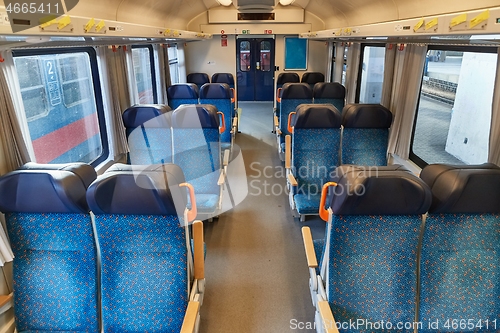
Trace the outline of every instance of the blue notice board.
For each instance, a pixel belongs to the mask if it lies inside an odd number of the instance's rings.
[[[295,37],[285,37],[285,70],[307,70],[307,45],[308,40]]]

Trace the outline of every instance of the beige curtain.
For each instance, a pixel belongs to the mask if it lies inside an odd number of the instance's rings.
[[[497,69],[495,81],[495,86],[493,95],[492,112],[492,116],[490,133],[489,144],[489,150],[488,161],[497,165],[500,165],[500,47],[497,52],[498,53],[497,62]]]
[[[388,108],[390,107],[392,92],[393,89],[394,71],[396,60],[396,51],[397,49],[395,44],[387,44],[386,47],[385,57],[384,64],[384,73],[382,93],[381,100],[380,104]]]
[[[348,49],[347,59],[346,80],[346,103],[353,103],[355,102],[357,82],[359,69],[360,57],[360,43],[351,43]]]
[[[168,70],[168,55],[166,62],[165,59],[167,52],[166,45],[155,44],[153,47],[155,62],[155,64],[158,68],[157,72],[158,76],[156,84],[157,86],[158,104],[168,104],[167,91],[168,83],[166,79],[166,70]]]
[[[392,92],[392,97],[388,107],[393,113],[393,123],[391,127],[388,152],[391,154],[395,154],[404,159],[409,159],[410,144],[413,125],[420,89],[424,64],[427,51],[427,46],[409,44],[405,46],[403,50],[398,47],[395,64],[395,75],[393,79]],[[387,99],[383,101],[387,104]]]
[[[16,169],[23,164],[31,160],[27,146],[24,140],[23,133],[18,115],[24,111],[17,75],[14,64],[12,53],[8,50],[0,54],[4,61],[0,63],[0,143],[3,157],[0,162],[1,173],[5,173]],[[29,140],[29,132],[26,128],[28,138]],[[27,129],[27,122],[25,122],[25,123]]]

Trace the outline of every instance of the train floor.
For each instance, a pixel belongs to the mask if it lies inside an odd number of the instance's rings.
[[[245,164],[248,187],[248,194],[244,200],[233,209],[220,215],[219,219],[212,223],[205,222],[205,236],[207,245],[206,264],[206,291],[203,305],[201,309],[201,320],[200,333],[248,333],[313,332],[315,331],[301,328],[314,324],[314,311],[308,286],[308,272],[300,228],[305,225],[313,226],[313,237],[321,237],[324,232],[324,223],[318,218],[309,217],[304,224],[293,217],[289,206],[283,165],[278,156],[275,135],[271,133],[272,127],[272,102],[240,102],[239,106],[242,110],[240,125],[240,132],[236,137],[236,143],[241,149]]]

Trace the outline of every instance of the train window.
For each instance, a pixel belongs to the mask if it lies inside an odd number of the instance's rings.
[[[168,52],[169,68],[170,71],[171,83],[174,84],[180,83],[179,68],[178,55],[177,44],[169,44],[167,48]]]
[[[384,74],[385,50],[385,46],[376,46],[362,45],[361,51],[362,59],[361,67],[359,73],[360,77],[357,94],[359,103],[380,103],[382,95],[382,90]]]
[[[56,163],[83,162],[95,165],[107,158],[108,150],[103,111],[95,51],[91,48],[68,50],[22,51],[14,51],[14,62],[18,76],[27,123],[36,161],[40,163]]]
[[[270,54],[271,50],[271,43],[268,41],[261,41],[260,46],[260,61],[261,71],[268,72],[271,70]]]
[[[488,158],[489,132],[491,121],[491,111],[497,59],[497,52],[495,48],[477,48],[429,46],[425,63],[419,103],[413,133],[411,159],[421,166],[431,163],[474,164],[486,162]]]
[[[152,46],[132,46],[132,55],[134,71],[138,94],[140,104],[152,104],[157,102],[156,84],[153,83],[157,81],[155,77],[154,59]]]
[[[241,72],[245,72],[250,71],[251,66],[250,63],[250,42],[248,41],[241,41],[240,44],[240,70]]]

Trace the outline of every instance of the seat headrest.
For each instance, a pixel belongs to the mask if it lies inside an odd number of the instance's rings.
[[[191,73],[187,75],[187,82],[189,83],[193,83],[199,85],[200,85],[211,82],[210,81],[208,75],[205,73]]]
[[[313,90],[313,94],[314,98],[320,98],[341,99],[345,99],[345,87],[339,83],[333,82],[320,82],[315,84]]]
[[[217,113],[218,109],[214,106],[209,104],[199,104],[195,105],[183,105],[178,107],[172,114],[172,126],[175,128],[219,128],[219,116]]]
[[[199,90],[197,85],[193,83],[182,83],[178,84],[174,84],[167,88],[167,95],[169,99],[198,99],[199,94]]]
[[[349,104],[344,107],[342,113],[343,117],[342,124],[345,128],[390,128],[392,121],[392,113],[385,107],[379,104]]]
[[[129,170],[111,170],[98,177],[96,181],[90,186],[87,192],[87,198],[90,208],[94,214],[122,214],[145,215],[182,215],[187,205],[187,196],[185,188],[178,186],[186,181],[181,169],[175,164],[165,164],[158,166],[145,166],[137,165],[131,166]]]
[[[169,127],[170,125],[169,119],[170,117],[169,113],[172,109],[167,105],[163,105],[144,104],[140,105],[136,105],[132,106],[125,110],[122,115],[123,123],[126,128],[135,128],[147,123],[147,127]]]
[[[308,84],[304,83],[285,83],[282,88],[281,94],[281,98],[284,99],[312,99],[312,90]]]
[[[340,128],[341,124],[341,114],[333,105],[329,104],[300,104],[296,109],[295,121],[294,128]]]
[[[486,163],[481,165],[475,165],[461,166],[440,164],[428,165],[421,172],[420,176],[431,188],[433,200],[428,213],[500,213],[500,167],[493,164]]]
[[[212,75],[211,82],[214,83],[225,83],[229,85],[234,85],[234,78],[232,74],[230,73],[216,73]]]
[[[303,74],[301,81],[303,83],[314,84],[320,82],[324,82],[324,76],[322,73],[318,72],[307,72]]]
[[[230,99],[231,97],[231,93],[229,85],[225,83],[205,83],[200,89],[200,99]]]
[[[300,83],[300,78],[298,74],[296,73],[280,73],[278,76],[277,81],[277,85],[282,85],[286,83]]]
[[[338,184],[334,189],[334,194],[331,198],[329,205],[336,215],[394,215],[423,214],[427,212],[431,202],[431,191],[423,181],[401,166],[376,167],[345,165],[336,169],[334,180]]]
[[[34,213],[88,213],[89,211],[85,195],[87,187],[81,177],[72,171],[60,170],[31,170],[16,170],[5,175],[0,178],[0,211],[5,212]]]
[[[95,170],[91,165],[84,163],[78,162],[62,164],[43,164],[32,162],[28,162],[19,168],[19,170],[60,170],[72,172],[80,178],[84,184],[86,188],[97,178],[97,174]]]

